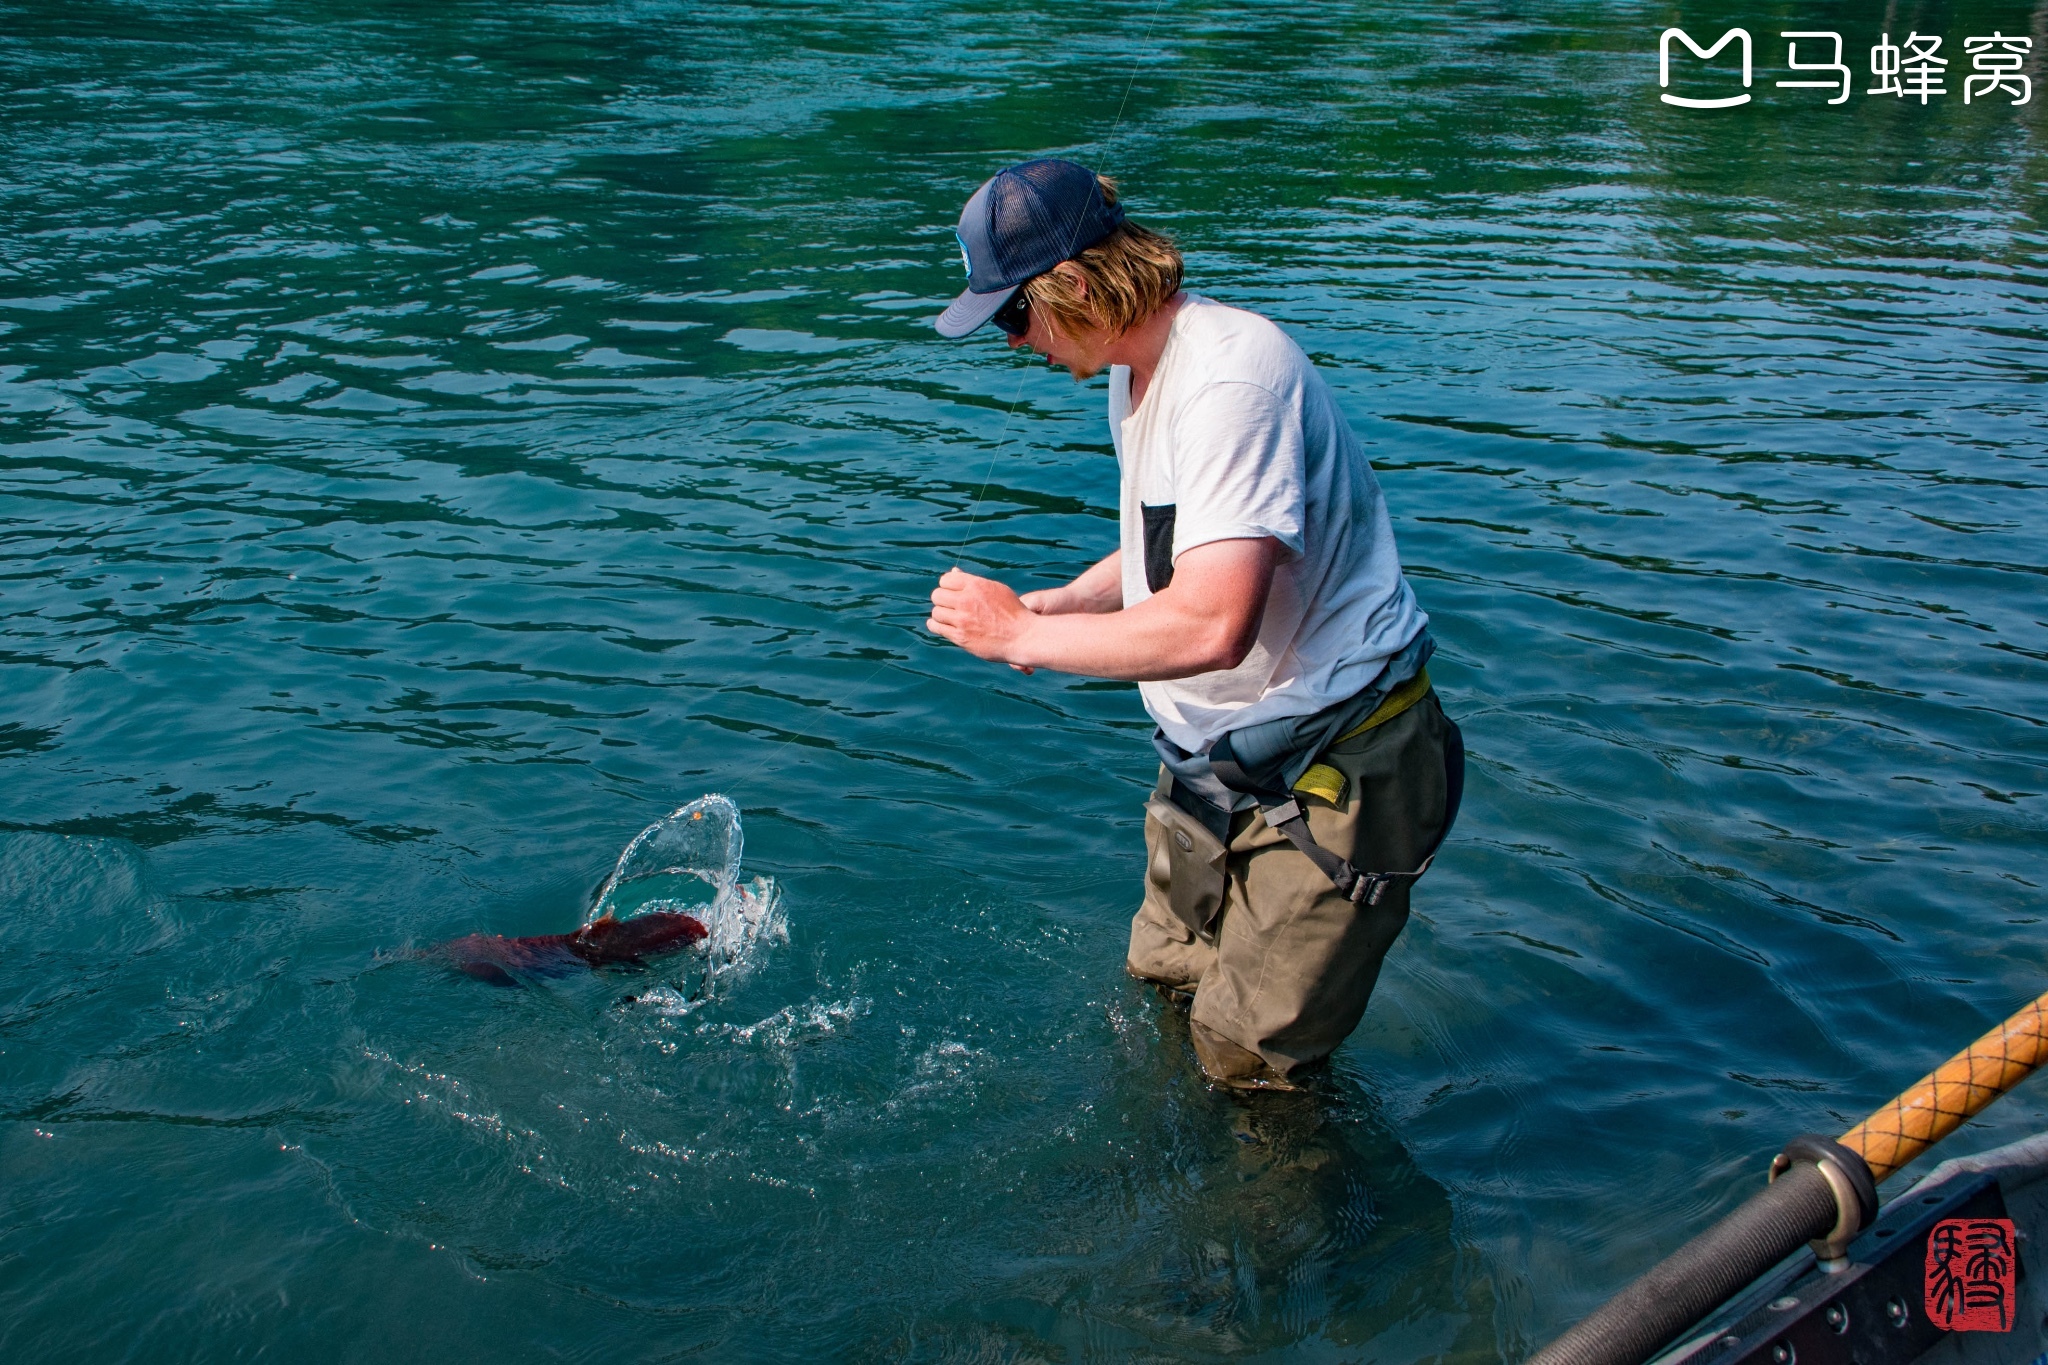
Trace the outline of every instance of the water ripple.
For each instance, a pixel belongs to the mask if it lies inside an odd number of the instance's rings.
[[[1314,4],[1040,9],[1026,38],[1005,5],[815,4],[355,7],[153,1],[114,9],[13,4],[0,28],[0,96],[14,152],[0,181],[0,902],[0,1148],[21,1195],[0,1223],[11,1348],[27,1357],[128,1353],[144,1330],[208,1351],[411,1358],[426,1350],[825,1356],[1517,1357],[1746,1188],[1784,1135],[1846,1121],[2038,989],[2048,639],[2040,604],[2047,262],[2034,123],[2003,107],[1814,110],[1760,99],[1753,120],[1685,120],[1647,97],[1642,14],[1548,0],[1527,13]],[[1198,1085],[1181,1021],[1121,976],[1149,754],[1132,688],[988,669],[922,632],[924,593],[955,562],[1034,588],[1065,579],[1108,548],[1117,494],[1099,393],[925,325],[955,284],[957,204],[1001,160],[1051,148],[1113,166],[1141,216],[1178,234],[1198,288],[1276,316],[1320,363],[1378,467],[1441,652],[1432,670],[1473,751],[1466,811],[1360,1030],[1314,1095],[1248,1108]],[[750,856],[785,890],[791,943],[730,993],[695,1001],[657,970],[495,993],[406,955],[459,933],[565,930],[634,829],[711,788],[747,809]],[[1966,1140],[1987,1144],[2043,1117],[2024,1091]]]

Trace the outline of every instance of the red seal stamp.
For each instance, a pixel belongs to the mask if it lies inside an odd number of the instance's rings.
[[[1929,1233],[1926,1250],[1924,1305],[1927,1316],[1936,1326],[1949,1331],[2011,1331],[2015,1306],[2015,1281],[2018,1267],[2014,1223],[2008,1218],[1949,1218],[1937,1223]]]

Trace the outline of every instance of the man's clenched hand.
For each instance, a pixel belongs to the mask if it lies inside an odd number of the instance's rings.
[[[972,575],[956,567],[946,571],[931,594],[932,612],[926,624],[930,630],[982,659],[1010,663],[1026,672],[1032,671],[1017,658],[1017,647],[1037,616],[1010,588],[993,580]]]

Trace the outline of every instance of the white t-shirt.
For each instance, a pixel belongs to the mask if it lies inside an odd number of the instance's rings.
[[[1170,556],[1221,539],[1272,537],[1284,546],[1256,643],[1238,667],[1139,687],[1145,706],[1167,737],[1186,751],[1201,752],[1227,731],[1285,716],[1312,714],[1363,690],[1428,621],[1402,574],[1382,491],[1333,394],[1300,348],[1277,325],[1258,315],[1188,294],[1139,410],[1131,413],[1129,367],[1111,367],[1108,418],[1121,469],[1121,563],[1125,607],[1149,598],[1146,523],[1152,508],[1155,574],[1164,568],[1166,508],[1171,507]]]

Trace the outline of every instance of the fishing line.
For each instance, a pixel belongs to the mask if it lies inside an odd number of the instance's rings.
[[[979,508],[992,481],[995,463],[1008,444],[1013,417],[1021,401],[1023,383],[1035,364],[1029,361],[1019,367],[1017,381],[980,485],[970,503],[968,524],[952,555],[956,560],[963,555],[978,522]],[[1144,61],[1156,20],[1165,0],[1154,0],[1110,131],[1099,144],[1106,148],[1120,131],[1137,73]],[[831,717],[829,702],[823,715],[807,727],[777,742],[754,767],[729,784],[733,791],[770,770],[769,764],[790,746],[813,735]],[[857,690],[900,661],[886,658],[846,691]],[[1068,255],[1081,229],[1078,215],[1069,242]]]
[[[1029,361],[1020,371],[1018,385],[1005,416],[997,445],[992,451],[982,483],[970,505],[970,515],[967,529],[955,553],[956,557],[962,553],[971,537],[978,517],[978,510],[992,477],[995,462],[1007,444],[1010,422],[1021,399],[1022,380],[1032,367]],[[1164,0],[1154,0],[1139,47],[1127,80],[1111,130],[1101,142],[1105,148],[1113,141],[1121,126],[1138,69],[1142,64],[1156,18]],[[1079,233],[1080,225],[1078,217],[1069,241],[1068,255]]]

